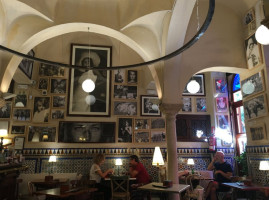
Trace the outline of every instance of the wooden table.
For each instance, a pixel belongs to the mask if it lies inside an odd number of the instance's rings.
[[[233,182],[231,183],[222,183],[223,186],[229,187],[234,189],[237,190],[245,191],[246,193],[246,195],[247,199],[256,200],[256,191],[259,191],[266,187],[264,187],[259,185],[254,184],[250,186],[247,186],[242,183],[237,182]],[[237,191],[233,192],[233,197],[231,197],[235,200],[237,199],[237,192],[235,192]]]
[[[168,188],[155,187],[157,186],[161,186],[164,184],[162,183],[153,182],[148,184],[138,187],[138,190],[142,190],[156,192],[162,193],[161,199],[168,199],[168,197],[167,197],[169,193],[175,193],[179,194],[184,191],[188,189],[190,186],[191,185],[179,184],[173,184],[173,186]],[[156,186],[153,186],[154,185]]]
[[[73,196],[77,196],[79,200],[79,195],[87,194],[88,193],[92,193],[98,190],[97,188],[77,188],[68,190],[68,191],[63,192],[62,193],[60,188],[53,188],[51,189],[43,190],[35,192],[35,194],[40,195],[46,195],[46,197],[61,198],[65,198]]]
[[[45,179],[39,179],[31,180],[31,181],[36,188],[36,190],[39,190],[39,188],[48,189],[54,188],[58,187],[63,184],[67,184],[69,180],[70,179],[64,178],[60,178],[58,179],[54,179],[51,181],[45,181]]]

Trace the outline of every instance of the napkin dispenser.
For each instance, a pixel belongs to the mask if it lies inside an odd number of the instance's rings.
[[[173,182],[170,180],[164,180],[163,182],[163,186],[168,187],[172,187],[173,186]]]

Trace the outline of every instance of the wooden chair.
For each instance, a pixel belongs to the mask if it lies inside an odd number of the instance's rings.
[[[112,176],[110,177],[111,181],[111,185],[112,199],[123,199],[130,200],[129,183],[129,176]]]
[[[190,185],[190,187],[186,192],[183,198],[187,200],[194,199],[198,200],[203,199],[204,188],[200,186],[201,180],[205,179],[200,175],[198,174],[191,174],[187,176],[185,181],[187,185]],[[194,183],[197,182],[196,184]]]
[[[27,183],[29,195],[31,198],[29,199],[40,200],[46,200],[46,195],[36,195],[34,191],[34,186],[32,182],[30,181]]]

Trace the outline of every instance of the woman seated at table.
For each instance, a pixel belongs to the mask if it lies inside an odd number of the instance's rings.
[[[103,183],[101,183],[101,179],[106,177],[107,175],[115,173],[113,169],[109,169],[104,172],[103,173],[100,167],[100,166],[104,164],[105,158],[106,157],[102,154],[97,154],[94,159],[94,163],[91,167],[90,172],[90,180],[95,180],[96,182],[96,186],[98,189],[98,191],[100,191],[104,192],[104,197],[105,199],[109,199],[111,196],[111,192],[107,192],[110,191],[110,187],[108,187]]]

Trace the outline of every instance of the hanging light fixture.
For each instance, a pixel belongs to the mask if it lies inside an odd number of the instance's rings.
[[[263,0],[263,8],[265,17],[261,22],[261,24],[256,31],[255,35],[256,39],[260,44],[265,45],[269,45],[269,13],[265,13],[268,12],[269,8],[269,0]]]
[[[85,99],[86,104],[91,105],[93,105],[96,101],[96,100],[95,96],[91,95],[87,95]]]
[[[200,89],[200,87],[199,83],[195,80],[191,80],[187,85],[187,91],[192,94],[193,94],[197,93]]]

